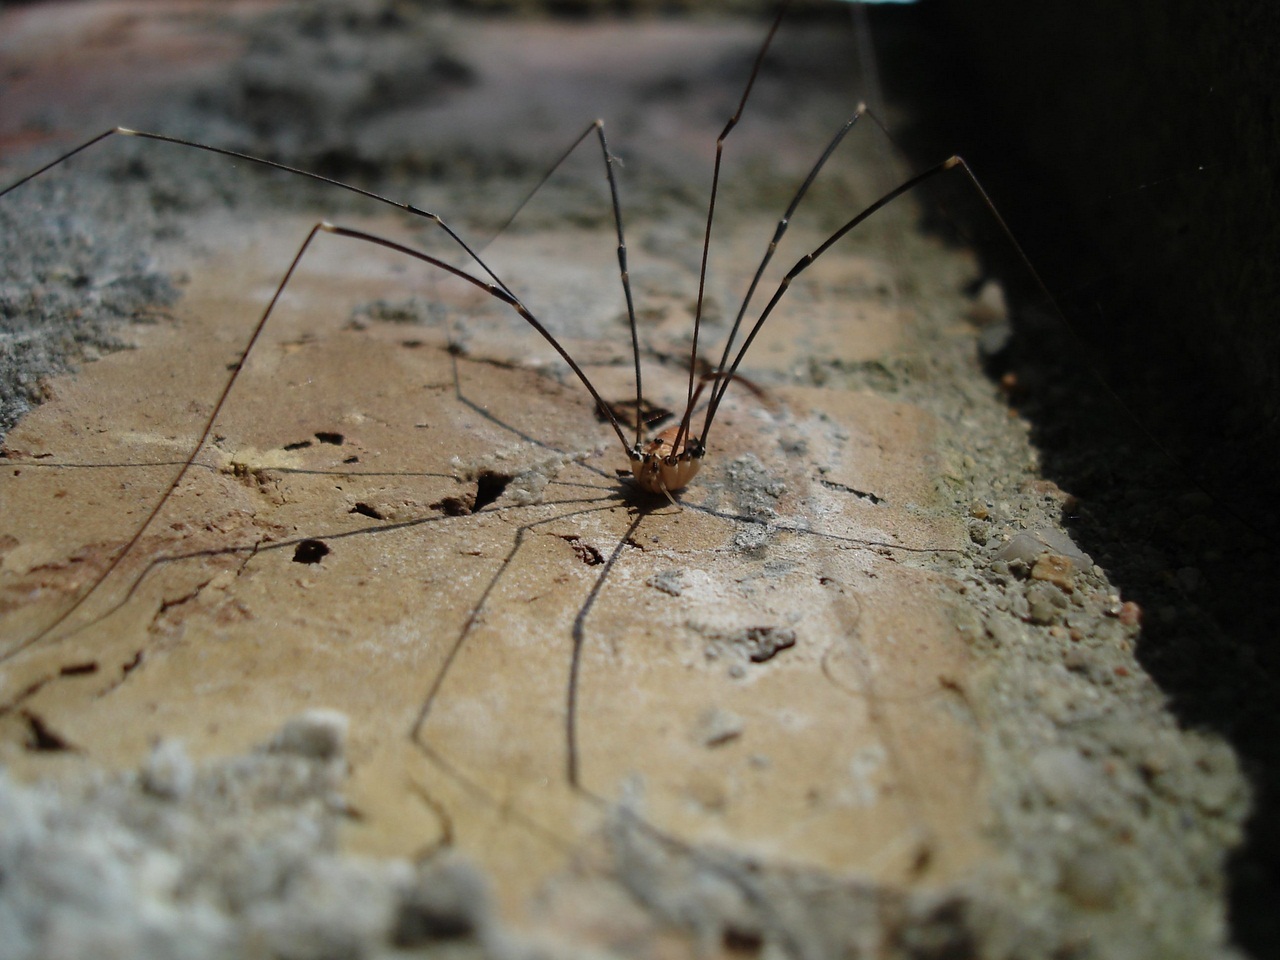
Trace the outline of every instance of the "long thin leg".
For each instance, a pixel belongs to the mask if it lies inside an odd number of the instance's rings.
[[[578,744],[578,700],[582,653],[586,638],[586,622],[609,576],[610,572],[619,559],[624,549],[630,545],[644,514],[638,512],[623,535],[619,537],[612,551],[602,567],[587,597],[575,617],[572,631],[573,643],[569,678],[566,689],[566,708],[567,780],[574,789],[580,789],[580,764]]]
[[[621,281],[626,302],[632,345],[637,412],[641,409],[643,398],[638,330],[627,259],[627,252],[619,194],[613,167],[616,159],[609,151],[605,137],[603,120],[598,119],[595,124],[604,160],[611,196],[618,245],[617,254]],[[637,416],[634,451],[639,449],[642,439],[642,424]]]
[[[3,659],[8,659],[52,633],[77,611],[115,571],[140,541],[174,492],[188,474],[205,445],[228,398],[244,367],[245,361],[257,342],[271,314],[321,225],[317,224],[309,233],[292,260],[285,274],[254,328],[233,369],[204,423],[196,443],[178,471],[130,538],[83,593],[50,623],[6,653]],[[92,141],[41,169],[47,169],[96,141]],[[38,171],[13,186],[17,186],[42,172]]]
[[[867,112],[866,104],[859,104],[855,111],[833,137],[800,186],[780,220],[743,298],[724,346],[715,377],[717,383],[724,378],[731,351],[740,329],[741,324],[764,273],[776,252],[777,246],[785,234],[792,218],[818,174],[846,136]],[[704,425],[702,440],[705,445],[706,430]]]
[[[781,8],[758,52],[746,85],[736,109],[717,139],[711,190],[701,258],[698,293],[695,312],[689,386],[685,413],[674,443],[674,450],[683,449],[685,437],[691,432],[690,423],[694,406],[694,376],[711,236],[719,183],[724,141],[740,120],[766,54],[789,6],[789,0]],[[712,393],[722,392],[721,382],[733,377],[727,369],[727,364],[743,320],[764,273],[772,259],[796,211],[819,174],[846,136],[868,111],[865,103],[859,103],[856,109],[831,139],[792,198],[780,220],[742,300],[727,338],[717,368]],[[697,448],[705,451],[709,424],[705,422]]]
[[[786,292],[792,281],[846,235],[878,211],[922,183],[952,169],[959,169],[963,171],[971,187],[975,191],[1026,268],[1035,279],[1048,302],[1054,302],[1042,280],[989,196],[965,161],[958,154],[910,178],[875,201],[842,226],[812,251],[797,261],[780,282],[773,295],[753,325],[727,370],[722,371],[725,377],[714,391],[709,402],[702,438],[705,443],[717,410],[727,388],[755,338]]]
[[[633,294],[629,274],[622,210],[618,186],[613,167],[618,159],[609,151],[602,118],[590,124],[563,153],[529,192],[495,234],[494,238],[502,234],[512,224],[532,198],[592,133],[596,134],[603,157],[610,195],[617,242],[617,253],[620,277],[625,299],[631,338],[637,406],[639,410],[643,395],[639,337]],[[637,420],[635,446],[639,447],[642,440],[642,424]]]
[[[631,449],[623,432],[621,425],[607,403],[579,365],[548,329],[528,310],[522,302],[503,285],[488,283],[461,269],[432,256],[392,240],[363,231],[322,222],[314,227],[306,243],[319,231],[359,240],[381,246],[444,270],[472,284],[510,307],[551,345],[584,385],[618,436],[625,453],[630,454]]]
[[[186,147],[252,163],[333,186],[429,221],[443,230],[493,282],[488,284],[433,257],[396,245],[396,249],[445,269],[479,286],[510,305],[552,345],[586,386],[628,449],[619,423],[580,368],[547,330],[520,302],[496,273],[462,237],[437,214],[342,181],[296,167],[233,150],[162,134],[115,127],[96,136],[64,153],[0,190],[0,199],[56,167],[113,136],[128,136]],[[601,120],[595,120],[567,149],[505,222],[499,233],[511,224],[531,198],[593,131],[597,135],[605,163],[618,242],[618,257],[622,284],[626,300],[633,345],[637,398],[641,396],[640,359],[634,302],[629,277],[620,199],[613,165],[615,158],[609,152]],[[266,319],[265,314],[254,333],[255,339]],[[370,234],[363,237],[372,242],[384,242]]]
[[[0,198],[85,151],[114,136],[133,137],[181,146],[252,163],[339,188],[428,221],[442,229],[492,281],[500,289],[515,300],[509,288],[468,243],[437,214],[354,185],[303,169],[237,151],[163,134],[115,127],[82,143],[0,190]],[[591,123],[549,169],[498,230],[495,237],[507,229],[535,194],[593,131],[597,136],[604,160],[618,245],[617,256],[631,334],[637,402],[642,398],[640,355],[636,315],[627,262],[627,253],[619,191],[613,168],[616,159],[608,149],[603,120],[597,119]],[[531,315],[527,317],[566,359],[567,355]],[[642,440],[638,424],[634,443],[637,448]],[[580,369],[570,360],[575,373],[586,381]],[[587,386],[595,397],[594,387]],[[610,417],[617,430],[617,421]]]
[[[303,169],[236,151],[194,141],[162,134],[115,127],[100,134],[66,152],[0,190],[0,198],[85,151],[114,136],[133,137],[195,149],[281,171],[341,189],[426,220],[438,226],[503,290],[507,290],[506,286],[489,268],[474,250],[438,215],[405,202],[395,200],[351,184]]]
[[[731,131],[737,126],[755,83],[765,56],[789,6],[788,0],[781,6],[756,56],[751,72],[736,109],[717,138],[711,186],[700,263],[699,276],[689,368],[689,379],[685,412],[673,445],[673,450],[680,451],[689,432],[689,420],[692,412],[702,311],[704,304],[709,252],[717,198],[724,143]]]
[[[321,222],[311,228],[256,324],[232,372],[207,418],[195,444],[179,470],[129,540],[94,579],[87,590],[47,625],[6,653],[2,659],[8,659],[46,637],[64,623],[92,596],[132,551],[153,523],[168,500],[190,471],[209,438],[226,402],[276,306],[316,237],[323,232],[380,246],[443,270],[469,283],[509,306],[550,343],[582,382],[612,426],[625,452],[629,454],[631,449],[618,421],[603,398],[577,363],[538,319],[501,282],[491,283],[440,259],[397,242],[363,231]]]

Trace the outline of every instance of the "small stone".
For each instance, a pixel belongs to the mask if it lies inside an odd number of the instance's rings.
[[[1091,909],[1104,909],[1114,906],[1121,882],[1114,860],[1101,852],[1081,852],[1067,859],[1061,874],[1060,887],[1063,893],[1080,906]]]
[[[979,334],[977,341],[977,348],[985,363],[992,364],[997,363],[1008,348],[1012,338],[1012,327],[1006,322],[992,324],[984,328]]]
[[[1074,647],[1067,650],[1063,658],[1063,662],[1067,669],[1076,672],[1083,672],[1087,670],[1090,664],[1090,658],[1085,652],[1079,648]]]
[[[1078,570],[1086,570],[1092,568],[1093,562],[1065,533],[1053,528],[1019,531],[997,552],[996,559],[1007,561],[1021,560],[1031,567],[1043,554],[1055,554],[1067,560]]]
[[[793,629],[776,626],[753,626],[730,632],[719,632],[707,634],[709,642],[706,649],[708,659],[713,659],[713,652],[730,651],[756,664],[765,663],[781,652],[796,645],[797,637]]]
[[[1016,373],[1011,371],[1001,376],[999,383],[1000,388],[1010,400],[1016,400],[1023,392],[1023,387]]]
[[[986,628],[987,632],[997,645],[1004,648],[1008,648],[1018,645],[1022,638],[1020,632],[1014,624],[1002,617],[990,616],[986,620]]]
[[[653,575],[646,580],[647,585],[671,596],[678,597],[683,593],[684,586],[683,581],[683,571],[679,568],[672,568]]]
[[[1095,769],[1075,748],[1067,746],[1056,746],[1043,749],[1029,759],[1028,768],[1032,781],[1046,801],[1061,809],[1083,806],[1087,807],[1095,802],[1104,788]]]
[[[712,707],[702,713],[695,724],[694,741],[708,748],[721,746],[741,736],[745,725],[743,719],[730,711],[717,707]]]
[[[1075,566],[1070,558],[1057,554],[1045,553],[1037,559],[1031,569],[1031,577],[1036,580],[1052,583],[1067,592],[1072,592]]]
[[[778,653],[795,645],[796,635],[794,630],[774,627],[757,627],[746,630],[746,647],[750,660],[754,663],[762,663],[771,659]]]
[[[975,325],[982,326],[1006,323],[1008,319],[1008,307],[1002,285],[997,280],[989,279],[984,282],[971,301],[968,311],[969,318]],[[1006,338],[1011,333],[1006,332]]]
[[[166,738],[155,745],[141,770],[141,783],[144,790],[152,795],[169,800],[178,800],[188,795],[195,781],[195,768],[180,741]]]
[[[1030,585],[1025,593],[1028,607],[1028,618],[1031,622],[1042,625],[1052,624],[1058,620],[1065,605],[1065,598],[1061,592],[1040,581]]]
[[[345,714],[335,710],[323,709],[312,709],[304,712],[288,720],[269,745],[273,751],[322,760],[338,759],[344,753],[349,721]]]
[[[1120,607],[1116,615],[1121,623],[1127,627],[1135,627],[1140,625],[1142,617],[1142,610],[1139,604],[1132,601],[1125,601]]]
[[[762,550],[768,543],[768,528],[762,525],[752,526],[739,529],[734,536],[733,541],[735,548],[747,552]]]
[[[442,863],[426,865],[420,869],[415,881],[401,891],[392,933],[392,942],[400,948],[418,948],[435,943],[473,937],[481,933],[488,924],[489,898],[484,879],[473,867],[459,860],[448,860]]]

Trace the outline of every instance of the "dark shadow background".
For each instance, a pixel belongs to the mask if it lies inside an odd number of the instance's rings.
[[[982,210],[954,189],[935,194],[1022,306],[1010,346],[987,359],[993,375],[1012,375],[1010,401],[1031,421],[1046,475],[1079,499],[1067,521],[1072,534],[1144,613],[1139,659],[1169,697],[1182,726],[1216,731],[1235,745],[1256,788],[1255,809],[1245,845],[1230,865],[1231,917],[1236,943],[1258,956],[1270,956],[1280,940],[1280,670],[1277,484],[1272,455],[1280,436],[1280,209],[1280,5],[1265,0],[1026,3],[1015,0],[925,1],[914,7],[870,8],[886,88],[910,102],[917,123],[900,137],[919,168],[958,152],[968,160],[1019,239],[1067,321],[1063,324]]]

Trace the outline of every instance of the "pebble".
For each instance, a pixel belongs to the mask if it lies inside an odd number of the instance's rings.
[[[996,559],[1008,562],[1019,560],[1032,567],[1043,554],[1054,554],[1069,561],[1076,570],[1088,570],[1094,565],[1092,559],[1075,545],[1069,536],[1055,528],[1039,528],[1041,529],[1019,531],[997,552]]]
[[[1120,607],[1116,615],[1120,622],[1127,627],[1134,627],[1140,625],[1142,617],[1142,609],[1135,601],[1125,601]]]
[[[180,800],[189,794],[195,782],[195,767],[179,740],[165,739],[155,745],[141,770],[141,785],[146,792],[163,799]]]
[[[988,363],[998,360],[1008,348],[1012,338],[1012,329],[1008,323],[996,323],[985,328],[979,335],[977,342],[977,348],[982,358]]]
[[[981,326],[1008,323],[1008,306],[1002,285],[997,280],[987,279],[983,283],[970,303],[968,310],[969,319],[975,324]],[[1005,329],[1004,334],[1006,339],[1011,336],[1011,331]]]
[[[481,933],[491,924],[489,897],[484,877],[472,866],[458,858],[421,866],[415,881],[401,890],[392,942],[402,948],[423,948]]]
[[[1094,767],[1072,746],[1046,747],[1031,758],[1027,766],[1032,779],[1048,802],[1061,809],[1082,805],[1088,807],[1101,791],[1098,774]]]
[[[276,752],[287,753],[320,760],[340,758],[344,752],[349,723],[347,716],[339,711],[328,709],[311,709],[288,720],[271,742],[271,749]]]
[[[796,642],[796,632],[791,629],[768,626],[747,628],[744,632],[743,639],[738,642],[753,663],[767,662],[780,652],[794,646]]]
[[[646,580],[646,584],[673,597],[679,597],[684,591],[683,577],[684,571],[678,567],[659,572]]]
[[[1010,647],[1017,646],[1021,640],[1021,634],[1017,627],[1005,618],[996,616],[991,616],[986,619],[986,630],[993,640],[1001,647]]]
[[[1040,556],[1035,562],[1031,570],[1031,577],[1036,580],[1052,583],[1068,593],[1074,589],[1073,582],[1076,567],[1071,559],[1059,554],[1047,553]]]
[[[1042,625],[1052,624],[1058,620],[1066,604],[1065,598],[1062,592],[1042,582],[1036,582],[1027,587],[1026,596],[1028,611],[1028,618],[1031,622]]]
[[[1060,880],[1060,888],[1065,895],[1079,905],[1091,909],[1105,909],[1113,906],[1121,886],[1121,880],[1113,859],[1102,852],[1079,852],[1068,859],[1064,865]]]
[[[721,746],[741,736],[746,725],[741,717],[720,707],[711,707],[700,715],[695,726],[694,741],[708,748]]]
[[[1067,649],[1063,657],[1063,662],[1067,669],[1076,672],[1086,672],[1090,665],[1091,659],[1086,652],[1077,647]]]

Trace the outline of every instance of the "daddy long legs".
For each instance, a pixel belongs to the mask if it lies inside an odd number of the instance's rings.
[[[956,804],[954,772],[935,759],[971,756],[974,745],[938,672],[961,672],[966,658],[939,569],[963,543],[963,524],[925,469],[934,457],[931,416],[890,396],[821,386],[822,371],[885,369],[903,322],[883,263],[839,236],[805,280],[825,270],[822,286],[794,282],[740,369],[760,390],[713,378],[718,454],[676,507],[664,498],[630,499],[613,477],[620,453],[581,382],[536,358],[508,299],[527,296],[508,274],[547,283],[556,339],[608,401],[634,399],[625,325],[555,308],[573,297],[576,268],[600,250],[614,257],[608,192],[592,222],[520,250],[521,222],[480,255],[499,281],[466,256],[450,262],[507,293],[498,297],[386,244],[402,244],[373,205],[333,221],[373,243],[323,235],[302,259],[252,351],[236,318],[262,314],[316,216],[286,208],[254,235],[240,211],[213,210],[191,240],[204,249],[173,312],[179,324],[142,330],[138,349],[96,362],[10,437],[5,510],[34,520],[6,545],[8,636],[4,699],[11,744],[42,740],[101,763],[129,763],[157,736],[180,736],[199,751],[242,748],[305,705],[335,706],[354,718],[351,794],[364,819],[353,831],[366,850],[419,851],[449,840],[491,866],[508,900],[519,902],[595,836],[609,806],[624,802],[653,829],[691,844],[732,835],[764,855],[825,868],[853,862],[888,878],[960,870],[975,853],[969,799]],[[768,215],[719,202],[711,255],[740,265],[696,308],[703,206],[674,254],[660,224],[627,218],[628,237],[657,264],[630,263],[644,321],[645,397],[682,412],[688,402],[690,318],[717,303],[724,335],[740,300],[777,220],[839,125],[855,113],[847,102],[800,165],[768,187]],[[421,309],[386,305],[389,282],[411,283],[426,312],[461,311],[462,350],[440,322],[407,328],[384,318]],[[788,269],[876,201],[874,193],[814,226],[818,241],[783,257],[752,303],[762,309]],[[727,105],[739,104],[761,42],[755,27],[725,46],[736,67]],[[223,162],[193,149],[148,143],[123,166],[128,176],[171,149],[184,169]],[[201,429],[230,373],[238,374],[192,467],[169,496],[164,493]],[[958,291],[973,265],[935,250],[945,263],[939,284]],[[751,100],[724,148],[751,157]],[[699,189],[706,190],[714,131],[703,139]],[[867,298],[835,316],[832,289]],[[822,203],[856,194],[838,175]],[[162,510],[125,551],[146,513],[162,498]],[[708,69],[691,88],[707,94]]]

